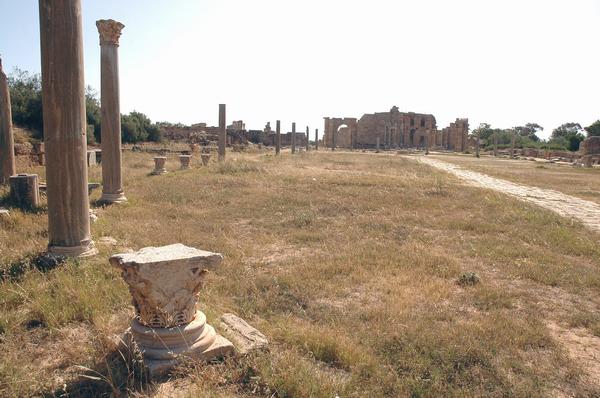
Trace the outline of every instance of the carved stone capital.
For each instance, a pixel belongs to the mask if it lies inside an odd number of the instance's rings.
[[[100,45],[106,44],[119,46],[119,37],[120,39],[122,29],[125,27],[122,23],[109,19],[111,20],[100,20],[95,23],[97,27],[100,35]]]

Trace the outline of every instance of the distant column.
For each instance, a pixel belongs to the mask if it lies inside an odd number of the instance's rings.
[[[426,136],[425,137],[425,142],[426,148],[425,155],[429,155],[429,131],[428,131]]]
[[[226,104],[219,104],[219,129],[218,152],[218,161],[225,161],[226,151]]]
[[[308,153],[309,149],[309,128],[307,125],[306,130],[306,150]]]
[[[291,150],[292,154],[295,154],[296,148],[296,122],[292,123],[292,129],[291,146]]]
[[[280,120],[277,120],[276,123],[276,135],[275,139],[276,151],[276,155],[280,155],[281,147],[281,133]]]
[[[0,184],[8,184],[10,177],[16,173],[14,153],[14,141],[12,129],[12,118],[10,98],[7,77],[2,68],[2,61],[0,58]]]
[[[85,92],[81,4],[80,0],[39,0],[41,49],[43,114],[43,126],[47,160],[46,165],[46,179],[47,183],[49,254],[76,257],[88,256],[98,253],[91,238],[88,193]]]
[[[317,128],[315,131],[315,150],[319,151],[318,150],[319,140],[319,131]]]
[[[477,131],[476,140],[476,157],[479,158],[480,158],[480,130],[478,127]]]
[[[380,136],[376,137],[376,152],[379,153],[380,151],[380,137],[378,137]]]
[[[103,190],[100,201],[109,204],[126,202],[127,200],[124,194],[122,179],[121,119],[120,108],[119,70],[118,54],[119,40],[124,25],[114,20],[98,20],[96,24],[100,35],[101,57],[101,109],[102,113],[101,128],[102,165]]]

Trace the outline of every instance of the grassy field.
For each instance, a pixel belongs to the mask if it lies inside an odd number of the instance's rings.
[[[202,168],[196,155],[193,170],[177,171],[178,159],[170,154],[165,176],[149,176],[153,163],[151,154],[126,152],[123,162],[127,205],[95,209],[100,219],[91,227],[101,254],[92,258],[55,266],[35,260],[47,243],[45,213],[25,214],[13,210],[10,220],[0,221],[0,255],[4,278],[0,286],[0,396],[97,396],[102,395],[232,397],[331,397],[472,396],[600,396],[598,356],[600,343],[600,236],[549,212],[493,192],[464,186],[457,179],[411,160],[388,154],[311,152],[275,158],[267,153],[229,153],[227,162]],[[262,331],[271,341],[270,351],[210,365],[188,363],[170,380],[153,383],[144,378],[134,357],[118,351],[118,335],[125,330],[133,313],[127,288],[116,269],[110,269],[107,259],[112,253],[178,242],[224,254],[225,262],[207,277],[199,306],[215,327],[222,312],[234,312]],[[98,243],[105,235],[117,239],[117,247]],[[90,181],[100,181],[100,168],[90,169]],[[469,272],[477,273],[480,283],[470,284]],[[101,194],[94,191],[92,202]]]
[[[431,155],[435,158],[459,165],[469,169],[522,184],[555,190],[587,200],[600,203],[600,169],[575,168],[571,166],[546,163],[541,163],[523,160],[514,160],[503,158],[495,158],[491,156],[483,156],[478,159],[472,155],[464,155],[435,153]]]

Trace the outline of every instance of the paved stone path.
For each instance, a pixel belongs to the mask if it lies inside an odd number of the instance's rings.
[[[575,219],[579,221],[592,230],[600,232],[600,205],[592,202],[558,192],[553,190],[545,189],[523,185],[496,178],[480,173],[464,169],[456,165],[435,159],[423,157],[422,156],[417,159],[421,162],[436,168],[450,173],[466,181],[471,185],[495,190],[518,198],[524,201],[531,202],[537,205],[555,212],[562,216]]]

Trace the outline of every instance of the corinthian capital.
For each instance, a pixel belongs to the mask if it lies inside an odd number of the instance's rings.
[[[121,32],[124,27],[122,23],[109,19],[111,20],[100,20],[95,23],[97,27],[100,35],[100,45],[104,44],[119,45],[119,39],[121,35]]]

